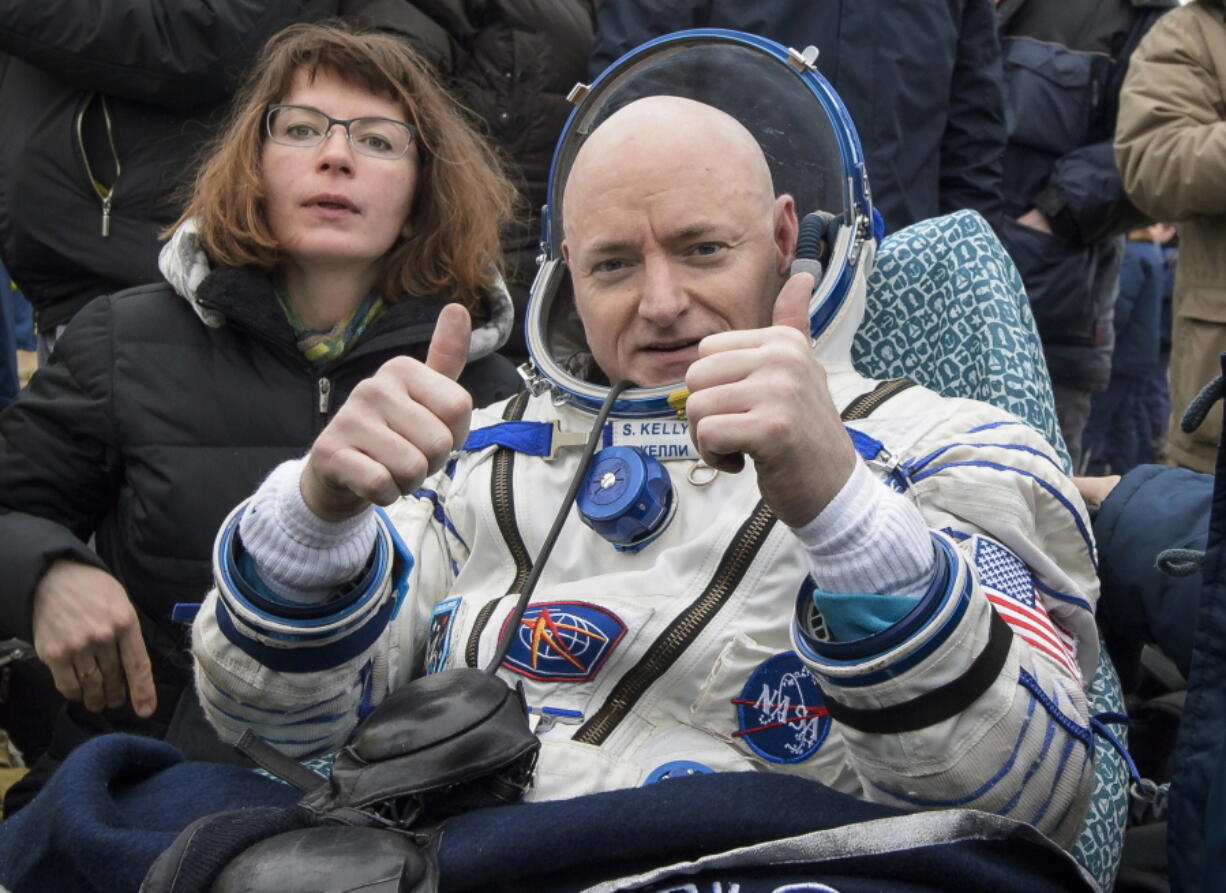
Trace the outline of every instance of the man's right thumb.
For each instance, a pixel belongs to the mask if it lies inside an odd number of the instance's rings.
[[[466,365],[471,337],[471,320],[467,309],[460,304],[450,303],[443,308],[438,318],[426,358],[426,365],[435,371],[453,380],[457,380]]]

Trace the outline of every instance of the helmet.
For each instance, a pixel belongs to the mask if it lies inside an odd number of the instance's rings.
[[[755,136],[768,162],[777,194],[791,194],[803,219],[797,253],[817,282],[810,300],[811,337],[819,341],[847,303],[858,278],[862,281],[872,257],[874,219],[861,145],[845,108],[829,83],[815,68],[816,48],[799,52],[758,36],[720,29],[699,29],[674,33],[645,44],[617,60],[589,86],[577,85],[570,98],[576,105],[565,126],[551,164],[547,206],[543,209],[540,266],[531,291],[525,324],[530,361],[522,371],[533,394],[551,391],[554,399],[595,413],[608,393],[609,385],[583,372],[586,344],[561,249],[564,231],[563,198],[570,169],[585,140],[607,117],[631,102],[652,95],[681,96],[716,107],[739,121]],[[622,417],[665,416],[678,411],[668,398],[683,387],[678,384],[625,390],[612,411]]]

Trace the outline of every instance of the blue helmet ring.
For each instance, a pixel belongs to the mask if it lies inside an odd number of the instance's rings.
[[[654,95],[681,96],[713,106],[737,119],[757,140],[769,165],[777,194],[792,194],[802,221],[802,244],[819,253],[807,269],[819,271],[810,301],[810,331],[815,340],[828,328],[850,295],[867,242],[873,239],[873,212],[861,145],[846,109],[828,82],[815,68],[817,49],[799,52],[755,35],[720,29],[700,29],[673,33],[644,44],[617,60],[589,86],[578,85],[570,96],[575,105],[554,152],[542,222],[540,268],[532,287],[525,322],[529,359],[524,376],[534,393],[552,392],[554,399],[596,413],[610,386],[594,373],[561,248],[565,226],[562,197],[574,159],[587,138],[607,117],[635,100]],[[668,397],[684,387],[678,384],[626,390],[612,410],[621,417],[667,416],[676,412]]]

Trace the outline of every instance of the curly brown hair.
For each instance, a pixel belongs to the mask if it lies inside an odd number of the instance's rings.
[[[194,217],[204,251],[215,264],[273,269],[281,261],[281,247],[270,230],[264,211],[265,184],[261,164],[266,108],[290,93],[296,73],[306,71],[312,79],[322,70],[400,104],[416,129],[421,168],[408,221],[410,236],[399,238],[383,258],[377,287],[385,300],[397,300],[405,293],[458,299],[474,312],[481,307],[480,292],[494,281],[502,260],[498,232],[516,208],[516,193],[503,172],[496,153],[469,124],[461,107],[448,95],[425,60],[399,38],[335,23],[291,25],[272,37],[235,98],[226,127],[207,148],[183,214],[167,233]]]

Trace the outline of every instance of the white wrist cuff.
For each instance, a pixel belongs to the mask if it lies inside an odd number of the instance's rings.
[[[310,510],[301,495],[300,479],[305,459],[283,462],[266,479],[249,502],[240,520],[239,533],[244,546],[254,559],[262,581],[277,595],[297,603],[321,603],[338,587],[358,577],[369,559],[378,532],[373,507],[352,518],[337,522],[322,520]]]
[[[858,458],[852,474],[834,499],[811,521],[793,531],[808,553],[811,574],[820,589],[828,592],[924,595],[937,569],[936,558],[929,528],[917,507],[874,476]]]

